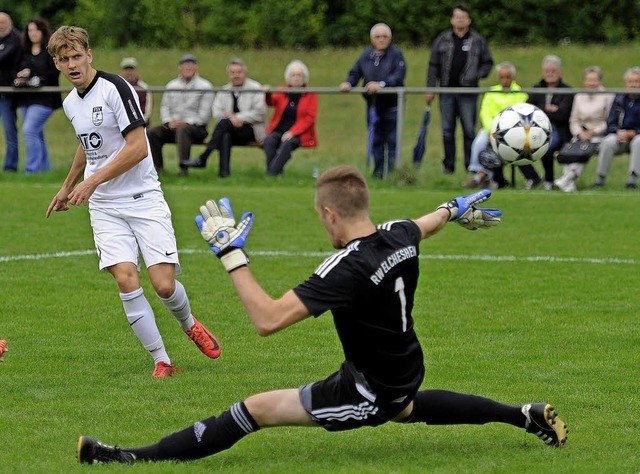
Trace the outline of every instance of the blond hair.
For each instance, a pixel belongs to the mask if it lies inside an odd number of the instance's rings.
[[[360,216],[364,213],[368,213],[369,205],[369,193],[366,181],[364,177],[357,168],[349,165],[341,165],[329,169],[320,175],[316,183],[316,205],[320,207],[329,207],[336,211],[341,217],[349,218]]]
[[[68,49],[81,49],[85,51],[89,51],[89,36],[87,31],[83,28],[76,26],[61,26],[52,34],[47,45],[47,49],[50,55],[55,58],[58,57],[61,51]]]

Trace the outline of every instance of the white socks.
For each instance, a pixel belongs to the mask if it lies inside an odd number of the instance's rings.
[[[144,347],[152,355],[155,364],[162,361],[170,365],[170,360],[166,352],[162,338],[156,324],[155,318],[152,309],[143,293],[143,289],[139,288],[129,293],[120,293],[120,297],[123,303],[124,310],[130,325],[136,335]]]
[[[195,323],[191,312],[189,300],[184,287],[179,281],[175,280],[175,290],[173,295],[166,299],[158,296],[161,301],[177,320],[183,330],[187,331],[191,329]]]

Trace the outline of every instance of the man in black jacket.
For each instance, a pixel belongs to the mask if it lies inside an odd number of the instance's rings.
[[[478,33],[470,28],[471,20],[468,7],[463,4],[457,4],[452,11],[451,21],[452,29],[441,33],[433,43],[427,73],[427,87],[478,87],[479,80],[487,77],[492,70],[493,60],[486,40]],[[474,139],[477,115],[477,94],[464,94],[440,93],[439,98],[444,149],[443,173],[450,174],[455,171],[456,151],[456,119],[459,118],[463,129],[465,168],[469,168],[471,153],[471,145]],[[434,99],[435,93],[427,93],[426,99],[429,106]]]
[[[20,34],[18,30],[14,28],[11,17],[6,12],[0,12],[0,87],[11,86],[17,72],[22,53]],[[18,141],[16,108],[15,108],[11,94],[0,94],[0,118],[2,121],[7,145],[4,163],[4,171],[17,171],[18,165]]]

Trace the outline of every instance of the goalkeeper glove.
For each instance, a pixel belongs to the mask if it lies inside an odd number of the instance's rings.
[[[196,216],[195,221],[202,236],[214,253],[221,261],[228,272],[245,265],[249,264],[249,258],[243,250],[255,217],[252,212],[245,212],[237,226],[230,203],[228,198],[224,197],[216,203],[212,200],[208,200],[200,209],[200,215]]]
[[[449,221],[455,221],[467,229],[472,230],[494,226],[500,223],[500,217],[502,213],[499,209],[481,208],[476,208],[475,205],[483,202],[489,199],[491,195],[491,191],[486,189],[470,195],[457,197],[440,205],[437,209],[444,208],[450,211]]]

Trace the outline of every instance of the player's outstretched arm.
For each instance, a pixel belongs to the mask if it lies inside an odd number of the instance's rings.
[[[434,212],[426,215],[415,221],[422,231],[423,238],[426,238],[436,233],[448,222],[453,221],[470,230],[475,230],[479,228],[486,228],[494,226],[500,223],[500,217],[502,213],[499,209],[481,208],[475,206],[489,199],[491,195],[491,190],[482,190],[473,194],[457,197],[440,205]]]
[[[255,279],[248,267],[249,259],[244,249],[254,218],[253,214],[249,212],[245,213],[237,225],[228,198],[222,198],[217,203],[210,199],[205,205],[200,207],[200,215],[196,216],[196,223],[203,237],[213,252],[221,261],[226,270],[230,273],[234,286],[254,326],[259,334],[263,336],[269,335],[293,324],[309,316],[308,310],[294,292],[290,290],[277,300],[268,295]]]

